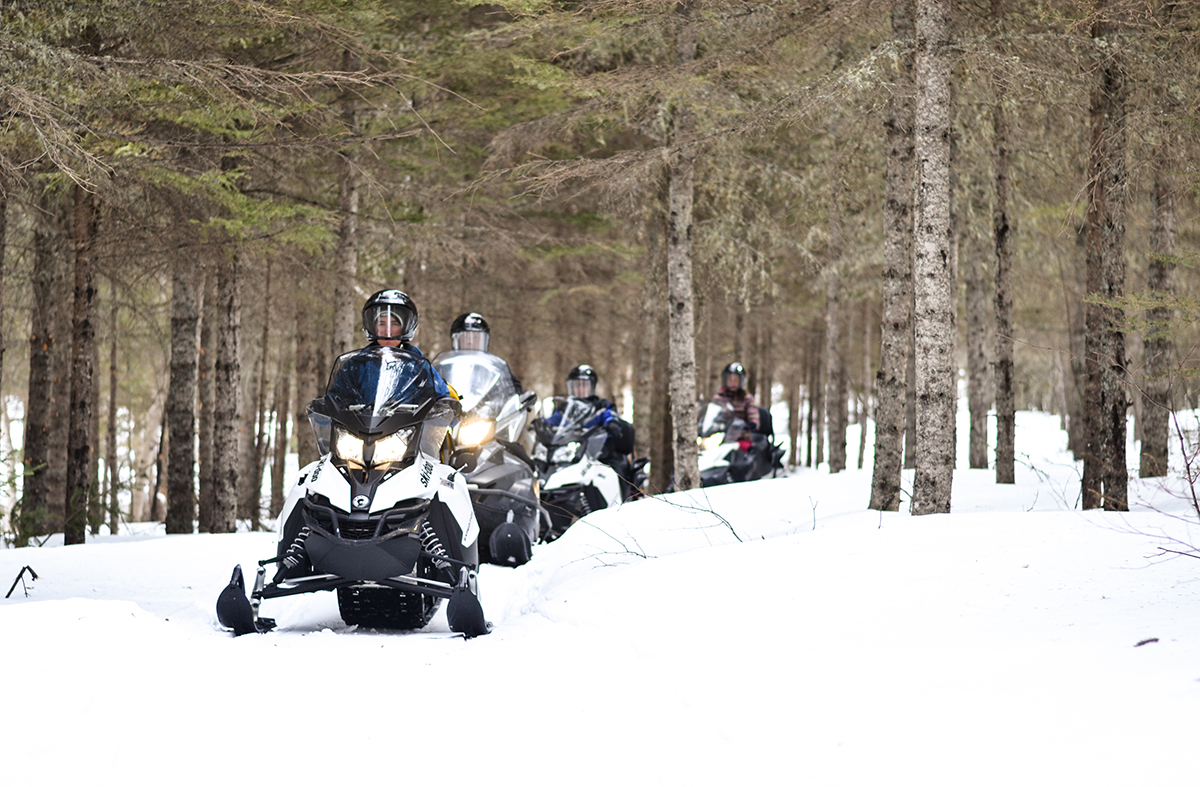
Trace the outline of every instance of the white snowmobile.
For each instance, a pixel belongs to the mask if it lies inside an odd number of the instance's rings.
[[[535,466],[521,442],[536,395],[533,391],[518,393],[506,364],[498,356],[478,350],[458,350],[440,354],[434,361],[434,367],[459,394],[464,414],[453,430],[455,450],[451,464],[462,469],[469,483],[480,527],[479,556],[481,561],[504,566],[520,566],[530,560],[545,513],[541,507]]]
[[[267,599],[326,590],[336,591],[340,614],[347,624],[390,629],[419,629],[428,624],[443,599],[448,599],[447,616],[450,629],[469,638],[490,632],[477,593],[478,527],[466,479],[448,463],[450,446],[446,433],[461,411],[457,401],[436,396],[423,359],[398,349],[374,345],[338,358],[325,394],[307,408],[322,457],[303,469],[278,518],[280,538],[276,557],[260,561],[254,586],[248,599],[240,564],[217,600],[218,621],[237,635],[272,629],[275,621],[258,616],[260,603]],[[265,583],[266,565],[277,565],[273,581]]]
[[[769,410],[758,408],[760,423],[757,429],[734,416],[732,408],[709,402],[699,425],[699,454],[698,461],[702,486],[709,486],[755,480],[769,476],[774,477],[783,467],[781,460],[784,452],[781,446],[773,442],[774,435]],[[743,441],[748,441],[747,447],[743,447]]]
[[[596,510],[615,506],[637,493],[638,484],[633,475],[640,470],[639,464],[629,467],[627,473],[628,482],[623,483],[620,473],[609,464],[601,460],[610,437],[603,425],[586,426],[597,414],[595,408],[586,400],[573,397],[553,397],[550,401],[549,416],[534,422],[536,442],[532,457],[538,469],[541,480],[541,502],[549,516],[549,525],[543,529],[542,538],[546,541],[556,540],[577,520]]]

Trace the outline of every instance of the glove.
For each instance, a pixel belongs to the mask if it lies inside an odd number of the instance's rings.
[[[621,425],[619,419],[614,418],[605,423],[605,429],[611,437],[618,438],[621,434]]]

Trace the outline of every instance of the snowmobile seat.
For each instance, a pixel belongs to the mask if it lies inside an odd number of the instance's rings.
[[[772,417],[768,409],[761,407],[757,407],[759,418],[759,423],[756,432],[773,439],[774,435]]]

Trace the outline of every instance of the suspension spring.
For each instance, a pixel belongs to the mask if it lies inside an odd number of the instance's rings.
[[[420,537],[422,549],[432,555],[437,569],[445,569],[450,566],[448,553],[444,546],[428,522],[421,523]]]
[[[286,569],[292,569],[299,565],[305,558],[305,544],[306,540],[311,533],[311,529],[308,525],[304,525],[288,547],[282,561]]]

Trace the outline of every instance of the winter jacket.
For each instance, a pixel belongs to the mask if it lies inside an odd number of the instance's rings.
[[[732,391],[722,386],[712,398],[712,402],[723,407],[728,405],[732,410],[731,418],[739,418],[752,427],[750,431],[757,430],[760,424],[759,413],[754,396],[744,389],[740,388]]]

